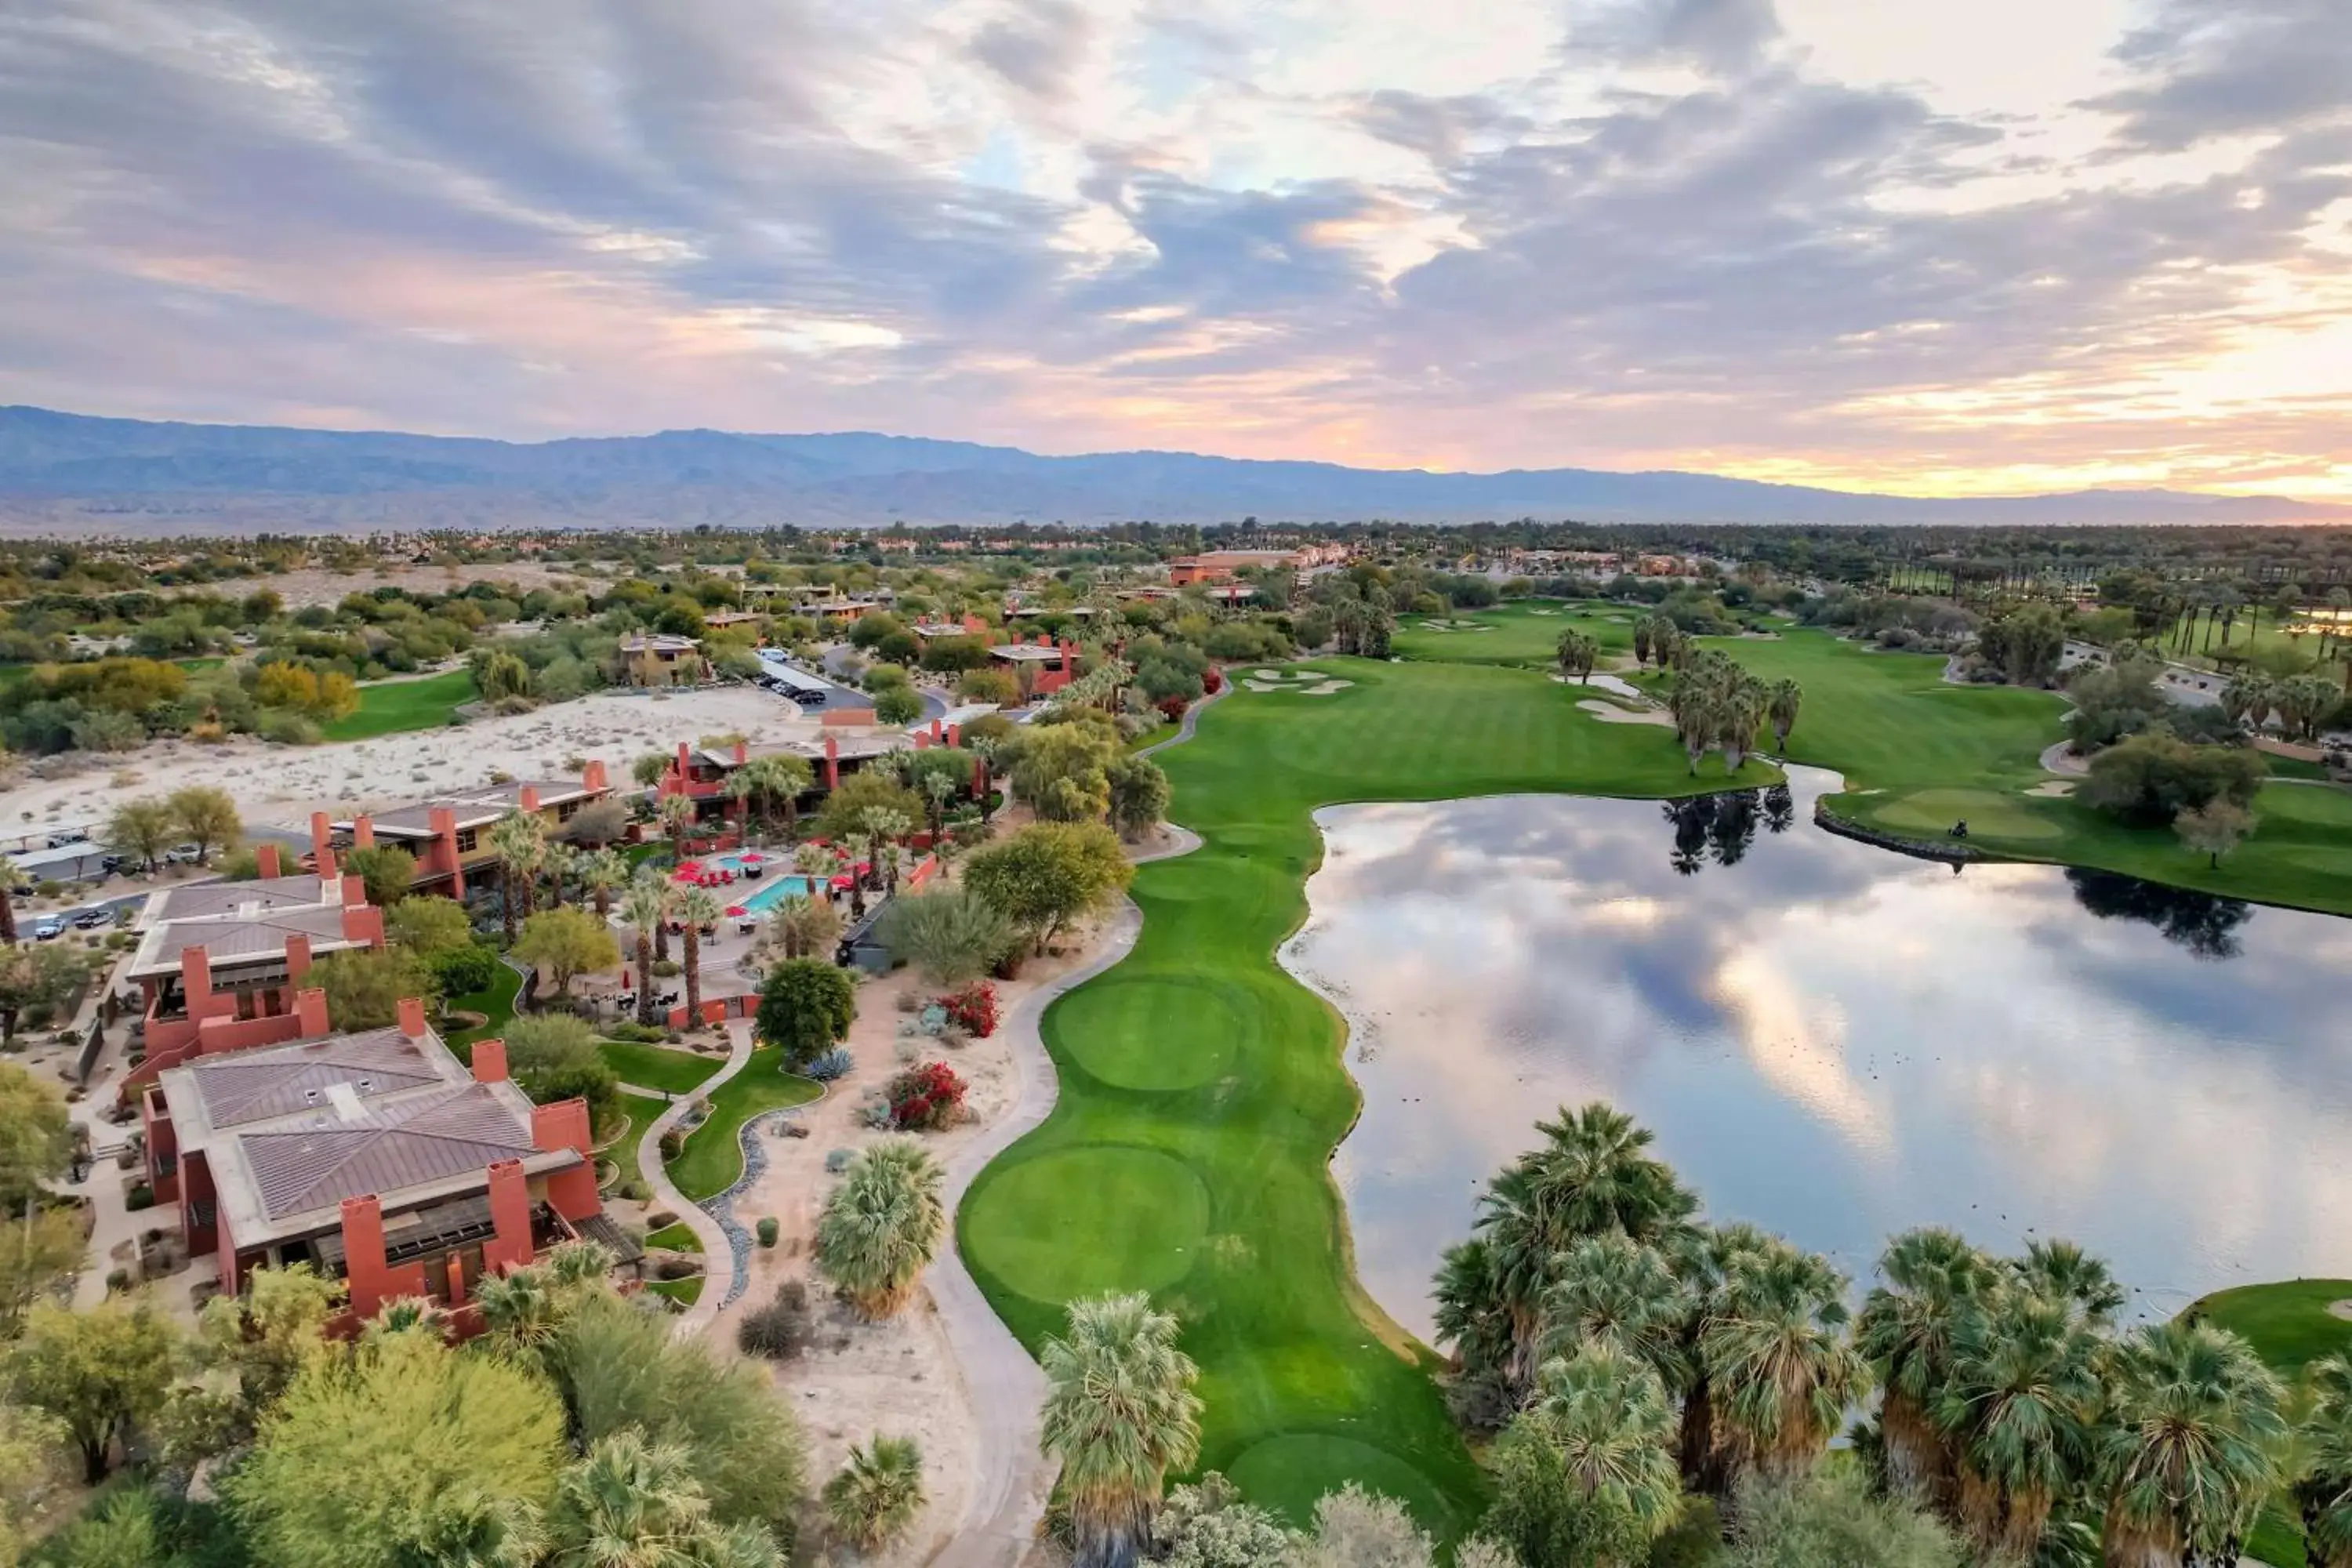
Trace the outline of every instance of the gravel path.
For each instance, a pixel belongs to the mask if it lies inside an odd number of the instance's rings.
[[[979,1466],[965,1514],[950,1543],[932,1561],[933,1568],[1000,1568],[1017,1563],[1034,1542],[1055,1473],[1038,1445],[1045,1379],[1034,1360],[991,1309],[952,1247],[931,1263],[925,1276],[975,1416]],[[1018,1088],[1014,1105],[1005,1115],[947,1162],[946,1204],[952,1215],[977,1174],[1013,1143],[1044,1122],[1057,1100],[1058,1084],[1038,1026],[1052,1001],[1125,959],[1141,931],[1141,910],[1129,900],[1113,921],[1095,960],[1027,996],[1003,1025]],[[1136,858],[1139,864],[1189,853],[1202,842],[1196,835],[1171,824],[1168,845]],[[1190,708],[1175,734],[1147,752],[1191,739],[1202,710],[1223,698],[1223,691]]]
[[[712,1262],[733,1250],[731,1239],[718,1219],[700,1205],[686,1198],[672,1184],[660,1155],[661,1136],[679,1122],[694,1102],[694,1096],[675,1100],[648,1127],[639,1142],[639,1164],[653,1195],[654,1207],[675,1211],[698,1238],[704,1257]],[[744,1020],[730,1024],[730,1052],[726,1065],[697,1091],[706,1096],[744,1068],[752,1052],[751,1023]],[[707,1279],[701,1296],[677,1321],[677,1329],[680,1334],[698,1332],[714,1320],[722,1303],[720,1297]]]

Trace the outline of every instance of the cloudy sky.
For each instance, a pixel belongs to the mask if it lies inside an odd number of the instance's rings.
[[[1916,493],[1990,493],[2121,483],[2352,498],[2352,0],[0,0],[0,399],[107,414],[543,437],[695,426],[767,430],[873,428],[1074,451],[1144,446],[1386,466],[1676,468]]]

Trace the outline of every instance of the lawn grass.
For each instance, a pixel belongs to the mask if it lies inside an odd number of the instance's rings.
[[[743,1173],[739,1134],[745,1121],[767,1110],[806,1103],[820,1097],[824,1089],[813,1080],[782,1072],[782,1047],[770,1047],[755,1049],[740,1072],[711,1093],[709,1117],[688,1137],[681,1155],[668,1165],[669,1177],[686,1197],[698,1202],[721,1193]]]
[[[2183,1316],[2196,1315],[2243,1336],[2268,1367],[2291,1384],[2300,1382],[2308,1364],[2330,1354],[2352,1352],[2352,1324],[2327,1311],[2333,1302],[2352,1299],[2352,1279],[2300,1279],[2244,1287],[2216,1292],[2191,1304]],[[2267,1509],[2246,1544],[2251,1556],[2279,1568],[2294,1568],[2305,1561],[2301,1524],[2292,1499],[2281,1498]]]
[[[1254,1499],[1303,1522],[1318,1496],[1352,1479],[1402,1499],[1427,1528],[1456,1539],[1476,1517],[1483,1487],[1430,1375],[1434,1360],[1380,1312],[1355,1283],[1344,1211],[1328,1162],[1359,1109],[1337,1014],[1276,965],[1275,949],[1305,918],[1304,880],[1322,854],[1311,811],[1335,802],[1566,791],[1655,796],[1725,786],[1719,759],[1693,781],[1670,731],[1600,722],[1574,709],[1577,694],[1534,672],[1466,665],[1320,659],[1310,666],[1355,684],[1332,696],[1239,691],[1203,713],[1195,741],[1155,754],[1174,784],[1172,817],[1204,838],[1192,855],[1140,868],[1132,892],[1145,918],[1135,951],[1117,967],[1057,1001],[1043,1022],[1061,1087],[1054,1115],[980,1175],[957,1217],[961,1253],[998,1313],[1033,1348],[1061,1329],[1066,1300],[1106,1290],[1143,1289],[1181,1319],[1205,1405],[1200,1468],[1226,1472]],[[1736,783],[1769,783],[1776,772],[1751,762]]]
[[[1399,658],[1411,660],[1549,668],[1555,663],[1557,641],[1564,629],[1579,629],[1596,639],[1604,656],[1632,654],[1632,622],[1650,613],[1648,607],[1601,603],[1527,600],[1506,603],[1485,610],[1457,612],[1440,618],[1406,614],[1397,616],[1391,650]],[[1467,623],[1485,629],[1433,629],[1428,622]]]
[[[689,1226],[679,1220],[646,1236],[645,1244],[647,1247],[699,1253],[702,1249],[701,1240]]]
[[[699,1299],[707,1281],[707,1276],[698,1275],[684,1279],[651,1281],[645,1286],[647,1290],[671,1300],[683,1308],[693,1306]]]
[[[658,1099],[623,1092],[617,1097],[629,1120],[629,1127],[621,1142],[606,1150],[604,1156],[612,1160],[621,1168],[624,1180],[645,1184],[646,1179],[639,1156],[639,1149],[645,1133],[667,1109],[668,1102]]]
[[[624,1083],[680,1095],[693,1092],[723,1067],[725,1058],[700,1056],[688,1051],[642,1043],[605,1039],[598,1041],[598,1053]]]
[[[473,700],[477,692],[471,671],[462,668],[419,679],[376,683],[359,688],[360,707],[351,714],[322,726],[321,737],[328,742],[347,742],[445,725],[457,706]]]
[[[522,980],[520,973],[503,963],[499,964],[491,985],[484,991],[447,998],[447,1008],[485,1015],[484,1024],[452,1033],[444,1040],[462,1059],[470,1063],[470,1047],[477,1040],[497,1037],[512,1019]]]

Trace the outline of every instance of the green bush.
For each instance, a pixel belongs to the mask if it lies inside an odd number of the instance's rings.
[[[2132,736],[2094,757],[2075,797],[2084,805],[2137,826],[2164,826],[2184,811],[2198,809],[2218,799],[2250,809],[2269,768],[2261,753],[2241,747],[2191,745],[2158,731]]]
[[[777,1243],[780,1233],[780,1222],[774,1215],[763,1216],[757,1222],[756,1232],[759,1245],[764,1248],[772,1248]]]

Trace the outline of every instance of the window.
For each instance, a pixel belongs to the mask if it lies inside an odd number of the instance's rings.
[[[478,847],[478,829],[471,827],[457,829],[455,839],[457,851],[461,854],[474,853]]]
[[[574,799],[562,802],[557,806],[557,818],[559,822],[568,822],[575,816],[585,803],[583,799]]]

